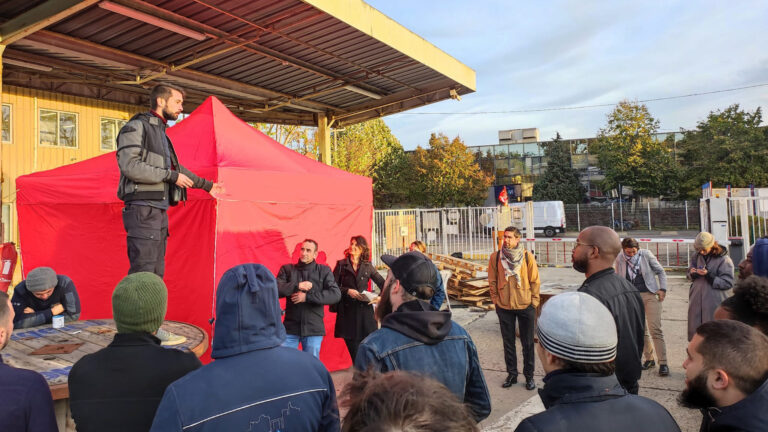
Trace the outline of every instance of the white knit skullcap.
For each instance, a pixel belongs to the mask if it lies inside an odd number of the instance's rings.
[[[562,359],[578,363],[604,363],[615,359],[617,350],[617,334],[615,322],[611,313],[601,302],[589,294],[577,292],[568,292],[553,297],[545,303],[541,315],[538,320],[537,329],[540,344],[545,350]]]

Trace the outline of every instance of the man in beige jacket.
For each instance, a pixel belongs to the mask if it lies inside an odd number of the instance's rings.
[[[517,228],[510,226],[504,230],[502,249],[492,254],[489,261],[489,276],[490,293],[499,321],[503,342],[506,367],[508,375],[501,387],[507,388],[516,383],[518,374],[515,341],[515,322],[518,321],[523,355],[523,374],[526,379],[526,389],[531,390],[537,388],[533,379],[535,357],[534,348],[534,326],[539,299],[540,282],[538,269],[534,256],[520,244],[521,234]]]

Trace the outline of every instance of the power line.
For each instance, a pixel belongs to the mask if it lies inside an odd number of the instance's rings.
[[[559,107],[528,109],[497,111],[469,112],[402,112],[393,115],[474,115],[497,114],[503,114],[526,113],[551,111],[574,110],[607,107],[611,107],[617,105],[616,103],[588,105],[566,107]],[[734,88],[694,93],[682,95],[655,98],[640,100],[636,101],[642,103],[677,99],[729,92],[768,86],[768,83],[752,85]]]

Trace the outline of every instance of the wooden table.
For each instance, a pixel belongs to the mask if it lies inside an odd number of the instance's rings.
[[[98,351],[111,343],[117,331],[113,319],[79,321],[67,323],[63,328],[53,329],[50,324],[42,326],[14,330],[8,345],[1,351],[3,362],[14,367],[30,369],[42,374],[49,384],[54,400],[68,399],[69,395],[67,380],[69,371],[75,362],[85,355]],[[184,336],[188,339],[182,344],[167,348],[193,352],[199,357],[208,349],[208,336],[202,329],[191,324],[174,321],[166,321],[160,327],[175,334]],[[31,352],[51,344],[77,344],[83,344],[69,354],[30,355]]]

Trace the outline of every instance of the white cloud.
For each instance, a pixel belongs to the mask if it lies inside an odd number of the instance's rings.
[[[446,101],[414,111],[419,112],[445,112],[496,111],[615,103],[623,99],[645,99],[688,94],[768,82],[768,53],[765,43],[768,38],[768,1],[721,2],[717,1],[611,1],[591,2],[571,1],[533,2],[485,1],[472,3],[456,0],[366,0],[372,5],[477,71],[477,93],[463,97],[462,102]],[[542,139],[549,139],[558,131],[566,138],[591,137],[603,126],[610,107],[588,109],[506,114],[430,116],[409,114],[384,117],[405,148],[426,145],[430,132],[443,132],[450,136],[461,135],[468,145],[485,145],[497,142],[497,130],[538,126]],[[768,105],[768,86],[742,91],[648,103],[651,113],[660,120],[663,131],[694,127],[711,111],[739,102],[746,110]]]

